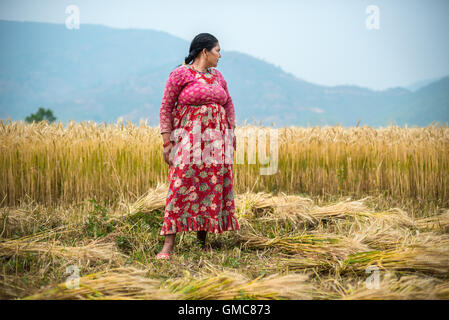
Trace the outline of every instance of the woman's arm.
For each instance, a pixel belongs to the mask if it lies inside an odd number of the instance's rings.
[[[173,120],[173,116],[172,112],[179,95],[179,94],[184,86],[187,78],[186,76],[187,74],[185,68],[181,67],[178,67],[170,73],[169,77],[166,83],[161,103],[160,112],[160,132],[162,135],[164,142],[168,141],[172,130]]]
[[[227,95],[227,100],[223,107],[225,110],[232,129],[234,130],[235,126],[235,111],[233,101],[230,94],[228,90],[227,83],[222,74],[217,69],[218,76],[220,80],[221,84]]]
[[[162,133],[163,144],[164,144],[170,140],[171,132],[166,132]]]

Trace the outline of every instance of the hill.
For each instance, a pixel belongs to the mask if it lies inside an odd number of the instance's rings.
[[[0,51],[0,118],[23,119],[41,106],[53,110],[58,119],[64,122],[72,120],[116,121],[119,116],[135,122],[142,118],[149,118],[149,124],[157,125],[159,121],[159,108],[165,83],[170,71],[180,65],[187,54],[189,43],[168,33],[154,30],[126,29],[116,29],[98,25],[82,25],[79,30],[68,30],[63,24],[5,21],[0,19],[0,39],[3,50]],[[353,126],[362,118],[361,125],[383,126],[392,123],[425,126],[433,121],[448,122],[448,77],[432,82],[414,91],[399,87],[381,91],[376,91],[356,86],[321,86],[300,79],[274,65],[240,52],[224,50],[218,68],[225,77],[235,104],[237,121],[241,123],[245,118],[252,122],[254,118],[266,125],[284,126],[331,125],[340,124],[346,126]]]

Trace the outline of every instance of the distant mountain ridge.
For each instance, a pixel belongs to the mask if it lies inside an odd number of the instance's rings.
[[[436,82],[440,80],[445,77],[437,77],[435,78],[431,78],[418,81],[411,84],[405,87],[407,89],[411,91],[417,91],[417,90],[429,85],[430,84],[434,82]]]
[[[14,120],[19,120],[34,112],[41,106],[52,109],[57,119],[66,122],[71,119],[78,121],[87,120],[114,122],[120,117],[136,122],[145,117],[151,125],[159,124],[159,109],[163,91],[169,72],[182,63],[190,43],[165,32],[151,30],[117,29],[95,25],[81,25],[80,30],[67,30],[64,25],[32,22],[0,21],[0,38],[2,49],[0,53],[0,118],[5,119],[10,116]],[[237,122],[241,123],[246,119],[251,123],[255,119],[266,125],[284,126],[335,125],[353,126],[361,119],[360,125],[385,126],[391,123],[424,126],[434,121],[441,123],[449,122],[449,75],[420,87],[415,91],[399,87],[381,91],[376,91],[356,86],[321,86],[300,79],[276,66],[243,53],[232,51],[224,51],[217,67],[224,75],[235,105]]]

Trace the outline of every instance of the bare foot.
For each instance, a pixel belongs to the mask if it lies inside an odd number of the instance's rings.
[[[170,235],[166,235],[166,237],[162,250],[158,253],[165,253],[172,254],[173,252],[174,245],[175,239],[176,234],[168,234]]]
[[[162,249],[159,253],[163,254],[161,253],[167,253],[171,255],[173,252],[173,250],[166,250]]]
[[[172,246],[166,245],[164,243],[164,245],[160,252],[158,253],[165,253],[172,254],[173,252],[173,247],[175,246],[171,245]]]

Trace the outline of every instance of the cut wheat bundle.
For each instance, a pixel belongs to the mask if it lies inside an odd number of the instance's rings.
[[[120,203],[121,206],[125,208],[125,213],[121,215],[127,216],[132,215],[138,212],[150,213],[157,210],[164,210],[166,197],[167,197],[168,187],[165,183],[158,183],[154,189],[150,189],[144,194],[137,199],[137,200],[130,204],[122,200]]]
[[[444,248],[449,251],[449,235],[445,234],[438,234],[431,232],[419,232],[419,230],[412,230],[392,225],[384,226],[379,226],[378,224],[374,224],[369,227],[353,235],[359,237],[361,242],[367,244],[370,248],[380,250],[397,249],[403,247],[408,247],[416,245],[420,245],[424,247],[433,248]]]
[[[352,272],[365,273],[368,267],[375,266],[381,270],[396,270],[413,271],[438,275],[443,276],[447,275],[449,271],[449,251],[445,248],[431,248],[425,245],[414,245],[408,247],[386,250],[374,250],[365,252],[361,252],[350,255],[342,264],[341,273]]]
[[[314,260],[319,259],[326,261],[339,261],[345,258],[352,253],[363,251],[368,249],[368,247],[355,240],[334,234],[306,233],[289,236],[276,236],[272,238],[267,237],[250,232],[237,235],[238,241],[242,243],[242,247],[266,249],[269,248],[277,249],[286,253],[300,256]]]
[[[46,256],[61,258],[71,261],[85,261],[94,262],[99,261],[120,262],[121,258],[125,258],[125,255],[119,252],[114,243],[97,240],[90,241],[84,245],[80,246],[65,246],[58,240],[48,238],[61,234],[65,230],[51,230],[48,231],[16,239],[9,239],[0,242],[0,256],[8,257],[17,256],[21,256],[29,254],[41,257]],[[65,231],[70,232],[73,230],[66,230]],[[47,241],[41,241],[45,239]]]
[[[24,300],[126,300],[136,300],[149,299],[153,300],[174,299],[178,298],[179,294],[170,293],[168,290],[160,289],[160,280],[145,277],[146,271],[137,269],[133,267],[121,267],[79,277],[77,282],[64,282],[57,285],[42,289],[38,293],[25,297]]]
[[[377,220],[385,224],[391,224],[403,226],[411,228],[415,227],[413,220],[409,217],[407,213],[399,208],[394,208],[380,212],[376,212],[365,205],[365,201],[372,197],[366,197],[359,200],[351,200],[350,198],[328,206],[316,206],[311,199],[298,196],[291,196],[269,197],[264,200],[264,193],[258,193],[256,200],[250,201],[251,196],[246,194],[243,203],[251,203],[244,208],[248,212],[242,216],[248,219],[257,218],[261,221],[283,221],[287,220],[299,224],[304,223],[314,226],[321,222],[329,222],[341,220],[368,222],[371,220]],[[261,209],[263,213],[258,215],[251,213]]]
[[[222,271],[209,274],[205,274],[194,277],[186,270],[183,278],[177,279],[170,279],[164,282],[163,286],[173,292],[182,294],[182,299],[191,300],[227,300],[240,299],[263,300],[298,300],[311,299],[310,295],[312,288],[306,281],[309,275],[292,273],[285,275],[273,274],[266,277],[260,276],[252,280],[246,278],[242,275],[238,273],[229,271]]]
[[[360,280],[355,288],[350,288],[344,293],[340,299],[345,300],[402,300],[449,299],[449,282],[436,278],[419,276],[412,274],[408,274],[400,276],[390,272],[378,273],[378,278],[372,278],[374,281]]]
[[[447,232],[449,229],[449,210],[446,210],[444,213],[429,217],[418,219],[416,220],[416,224],[419,229],[422,230],[434,231]]]

